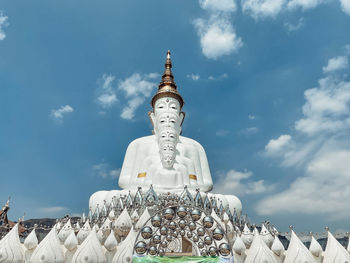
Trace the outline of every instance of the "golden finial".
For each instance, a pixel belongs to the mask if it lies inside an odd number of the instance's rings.
[[[174,77],[171,70],[172,66],[170,49],[169,51],[168,49],[167,53],[165,65],[165,70],[162,76],[162,80],[159,85],[159,89],[163,87],[168,85],[176,89],[177,89],[176,83],[174,81]]]
[[[164,72],[162,76],[162,79],[158,87],[158,91],[157,92],[152,99],[151,102],[152,107],[154,108],[155,101],[160,98],[165,97],[172,97],[178,100],[180,104],[181,109],[182,108],[184,103],[183,99],[179,93],[177,89],[177,85],[174,81],[174,77],[171,68],[172,68],[171,53],[169,49],[167,52]]]

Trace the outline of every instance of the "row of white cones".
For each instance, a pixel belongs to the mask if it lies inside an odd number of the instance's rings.
[[[63,226],[56,224],[43,240],[39,243],[34,229],[21,245],[17,225],[0,241],[0,262],[13,263],[31,262],[29,263],[48,262],[58,263],[69,262],[119,263],[132,262],[133,248],[136,239],[137,233],[150,217],[147,208],[141,216],[135,215],[130,216],[126,210],[117,218],[107,218],[100,228],[95,224],[92,228],[87,220],[82,228],[78,227],[79,231],[76,235],[77,228],[72,227],[70,220]],[[325,252],[313,236],[308,250],[292,230],[290,243],[286,251],[276,233],[270,233],[263,224],[260,232],[255,228],[252,232],[246,225],[242,232],[234,228],[232,224],[221,221],[221,225],[226,228],[226,232],[232,247],[233,259],[235,263],[256,263],[260,262],[273,263],[306,263],[332,263],[337,262],[341,263],[350,262],[350,242],[346,250],[329,231]]]

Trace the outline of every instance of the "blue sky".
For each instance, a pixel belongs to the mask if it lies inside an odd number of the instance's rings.
[[[88,207],[89,196],[95,191],[118,188],[117,181],[127,145],[134,139],[151,134],[151,126],[146,113],[150,110],[149,101],[159,82],[167,49],[172,50],[173,72],[180,91],[184,98],[186,116],[182,135],[196,139],[205,147],[215,185],[214,192],[236,194],[242,201],[244,211],[257,223],[268,219],[284,232],[291,223],[297,231],[322,231],[326,224],[332,230],[350,229],[350,140],[350,89],[348,60],[350,52],[350,0],[272,0],[126,1],[107,0],[103,1],[16,1],[2,0],[0,4],[0,121],[0,163],[1,183],[0,200],[5,203],[8,196],[13,197],[10,218],[15,219],[26,213],[26,218],[63,216],[67,213],[80,213]]]

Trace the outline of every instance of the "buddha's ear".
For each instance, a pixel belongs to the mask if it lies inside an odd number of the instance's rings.
[[[185,116],[185,112],[180,112],[180,116],[179,114],[180,118],[180,126],[182,126]]]
[[[152,132],[154,135],[154,133],[155,125],[154,127],[155,119],[155,115],[153,111],[149,111],[148,114],[149,117],[153,128]]]
[[[180,112],[180,116],[179,114],[180,120],[180,133],[178,134],[182,135],[182,126],[185,116],[185,112]]]

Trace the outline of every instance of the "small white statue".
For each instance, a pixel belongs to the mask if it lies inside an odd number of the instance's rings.
[[[171,70],[172,65],[170,57],[170,53],[168,50],[165,66],[165,71],[158,89],[151,102],[153,109],[149,114],[154,130],[154,135],[144,137],[137,139],[130,143],[127,150],[119,179],[119,186],[124,189],[135,189],[139,186],[146,189],[152,184],[155,189],[159,191],[175,191],[183,189],[185,185],[192,189],[198,188],[202,191],[207,192],[211,190],[213,185],[206,154],[202,146],[194,140],[181,136],[181,126],[184,119],[185,115],[181,110],[184,103],[182,98],[177,89]]]

